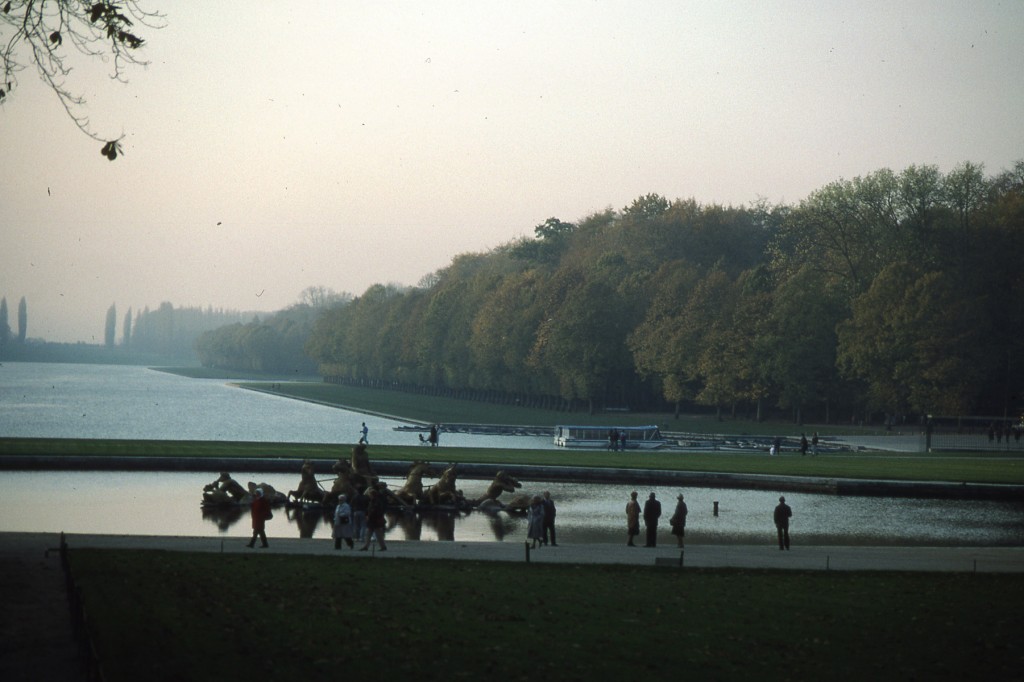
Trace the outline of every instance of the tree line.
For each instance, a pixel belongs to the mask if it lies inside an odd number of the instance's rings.
[[[648,194],[619,211],[608,209],[569,223],[553,217],[535,228],[535,237],[513,241],[486,253],[462,255],[415,287],[376,284],[347,304],[321,311],[305,347],[326,379],[570,409],[679,409],[694,404],[761,417],[769,410],[830,421],[886,416],[1001,414],[1021,407],[1024,273],[1018,264],[1024,251],[1024,161],[990,178],[979,164],[963,163],[945,175],[933,166],[912,166],[898,173],[884,169],[863,177],[829,183],[796,205],[719,206]]]
[[[311,376],[317,374],[317,364],[305,352],[305,346],[309,339],[316,319],[325,310],[346,304],[352,297],[347,294],[339,294],[324,286],[310,286],[301,293],[299,303],[262,319],[256,317],[245,323],[239,322],[206,331],[197,338],[194,347],[201,364],[207,367],[292,375]]]
[[[25,344],[27,336],[27,303],[26,299],[23,295],[18,303],[17,320],[17,333],[13,332],[10,324],[8,306],[6,297],[0,298],[0,351],[12,343]]]

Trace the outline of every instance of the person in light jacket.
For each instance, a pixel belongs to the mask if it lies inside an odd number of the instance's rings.
[[[352,507],[347,500],[347,496],[343,494],[339,496],[337,505],[334,514],[332,536],[334,539],[334,549],[339,550],[343,541],[350,549],[354,549],[353,535],[354,537],[354,527]]]

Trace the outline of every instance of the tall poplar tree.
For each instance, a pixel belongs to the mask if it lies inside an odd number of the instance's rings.
[[[107,312],[105,324],[105,333],[104,337],[105,341],[105,346],[109,348],[113,348],[115,340],[116,328],[116,322],[117,318],[116,313],[116,308],[115,304],[112,304]]]
[[[0,347],[5,346],[9,340],[10,334],[10,330],[8,322],[8,308],[6,299],[4,296],[0,301]]]
[[[123,335],[122,344],[126,349],[130,346],[132,330],[132,312],[130,307],[125,315],[123,322]]]
[[[20,299],[18,311],[18,320],[19,328],[18,339],[19,343],[24,343],[27,335],[27,304],[24,296]]]

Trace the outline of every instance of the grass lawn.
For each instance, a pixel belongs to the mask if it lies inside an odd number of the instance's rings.
[[[537,678],[584,681],[681,678],[726,680],[841,679],[888,680],[1008,680],[1021,678],[1024,581],[1013,575],[788,572],[555,565],[263,555],[228,555],[72,549],[72,571],[82,591],[107,682],[146,680],[221,680],[253,677],[295,680],[306,679],[513,680]]]
[[[428,458],[437,463],[453,462],[506,465],[542,465],[781,475],[844,478],[1024,484],[1024,458],[960,453],[894,455],[886,453],[833,454],[807,457],[791,454],[771,458],[761,453],[712,453],[644,451],[617,452],[580,450],[546,450],[445,447],[430,449],[419,446],[373,446],[369,450],[371,460],[407,461]],[[91,439],[0,438],[0,457],[15,455],[40,456],[129,456],[133,457],[174,456],[230,458],[241,457],[276,457],[296,459],[296,472],[302,459],[333,459],[350,457],[351,445],[209,441],[146,441]]]
[[[239,385],[299,399],[315,401],[359,411],[388,415],[423,423],[453,423],[552,426],[560,424],[637,426],[654,424],[667,431],[713,434],[799,436],[803,431],[810,435],[814,430],[823,435],[878,435],[887,433],[880,428],[828,425],[796,425],[786,422],[757,422],[753,420],[728,418],[720,421],[710,414],[698,415],[681,415],[678,420],[670,413],[601,412],[591,415],[585,412],[566,412],[514,406],[378,389],[312,382],[243,382]]]

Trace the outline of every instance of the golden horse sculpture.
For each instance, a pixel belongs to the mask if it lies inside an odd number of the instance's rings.
[[[473,506],[485,512],[492,513],[506,509],[507,505],[498,499],[503,492],[513,493],[522,486],[519,480],[500,469],[486,491],[481,497],[474,501]],[[516,495],[512,501],[517,501],[519,497],[530,498],[526,495]]]
[[[319,483],[315,477],[312,462],[309,460],[305,460],[300,470],[300,483],[297,489],[289,492],[287,495],[287,501],[301,504],[306,503],[323,504],[327,496],[327,492]]]
[[[429,462],[419,460],[415,460],[411,465],[404,484],[405,485],[393,494],[404,503],[408,505],[416,505],[426,500],[426,494],[422,480],[424,476],[435,476],[436,474]]]
[[[243,488],[228,472],[222,472],[217,480],[203,487],[203,506],[233,506],[250,504],[256,488],[262,489],[266,500],[272,505],[277,505],[285,503],[287,497],[266,483],[247,482],[247,488]]]
[[[426,503],[433,505],[448,505],[463,506],[467,503],[462,492],[456,488],[457,475],[456,464],[451,464],[444,470],[436,483],[428,488],[424,496]]]

